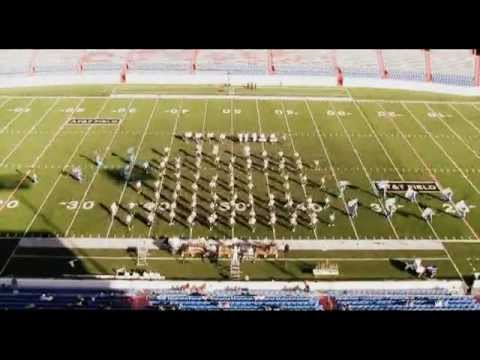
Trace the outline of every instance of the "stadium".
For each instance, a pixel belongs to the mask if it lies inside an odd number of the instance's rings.
[[[239,50],[0,50],[0,308],[10,310],[73,309],[292,311],[480,311],[480,166],[480,50],[413,49],[409,50]]]

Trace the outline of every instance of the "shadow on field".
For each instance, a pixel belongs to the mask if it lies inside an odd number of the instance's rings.
[[[145,171],[136,167],[135,167],[131,173],[130,180],[130,182],[141,180],[143,182],[147,180],[153,180],[156,178],[150,173],[145,173]],[[125,181],[122,175],[122,169],[102,169],[103,172],[111,179],[118,184],[124,185]]]
[[[31,188],[32,184],[31,180],[28,178],[26,179],[22,182],[23,177],[24,179],[25,173],[23,173],[19,170],[17,170],[17,172],[12,174],[8,174],[0,175],[0,190],[4,189],[8,190],[12,190],[18,187],[19,185],[19,189],[24,189]]]
[[[389,262],[391,266],[400,271],[405,271],[406,262],[395,259],[389,259]]]
[[[88,259],[88,265],[87,267],[85,259],[78,259],[85,253],[80,249],[74,250],[67,248],[51,231],[37,231],[26,235],[22,247],[18,246],[20,239],[2,239],[0,246],[0,267],[3,271],[0,276],[5,277],[28,278],[36,278],[40,277],[49,278],[64,278],[82,276],[86,275],[90,272],[106,273],[106,269],[94,259]],[[42,246],[42,242],[48,242],[48,247]]]

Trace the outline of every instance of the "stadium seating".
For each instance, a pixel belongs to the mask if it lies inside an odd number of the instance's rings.
[[[33,67],[37,73],[70,73],[80,69],[87,72],[119,72],[121,67],[128,63],[130,71],[149,72],[147,71],[183,72],[187,73],[192,71],[252,75],[263,75],[268,72],[280,75],[289,75],[334,77],[337,66],[342,69],[345,78],[380,78],[379,64],[375,50],[270,50],[178,50],[155,50],[1,50],[0,55],[0,75],[31,74]],[[431,50],[432,82],[467,87],[474,86],[474,59],[470,50]],[[381,51],[389,79],[421,82],[425,81],[425,52],[419,49],[413,50],[398,50],[389,49]]]
[[[432,295],[425,296],[391,295],[387,296],[369,295],[358,296],[348,295],[346,296],[335,296],[336,310],[366,311],[419,311],[423,310],[434,311],[467,311],[480,310],[480,303],[470,296],[450,296],[440,295],[436,296]]]
[[[330,291],[322,294],[307,292],[300,290],[252,290],[244,289],[204,291],[171,289],[143,290],[138,295],[125,290],[69,288],[27,288],[14,291],[10,288],[5,287],[0,290],[0,310],[54,309],[115,310],[136,309],[155,310],[210,311],[322,311],[326,310],[357,311],[480,311],[480,302],[472,296],[464,295],[449,295],[447,291],[438,289],[426,290],[364,290]],[[320,298],[325,295],[333,305],[325,307]]]

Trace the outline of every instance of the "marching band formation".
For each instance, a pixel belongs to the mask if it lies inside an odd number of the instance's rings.
[[[319,183],[311,182],[305,170],[306,165],[298,152],[294,152],[292,157],[286,156],[283,151],[273,154],[264,149],[259,155],[253,154],[249,143],[243,145],[241,157],[229,152],[227,161],[223,158],[219,147],[227,138],[227,134],[195,133],[188,132],[183,135],[184,140],[194,143],[193,162],[193,167],[180,155],[172,156],[170,147],[165,147],[161,156],[153,167],[148,161],[137,162],[133,147],[127,150],[127,163],[121,170],[120,175],[138,194],[142,194],[144,185],[141,180],[131,180],[132,172],[136,166],[146,174],[154,177],[152,201],[143,204],[142,208],[148,210],[144,222],[151,228],[158,213],[166,212],[170,227],[180,220],[178,213],[178,203],[181,192],[191,192],[188,216],[184,219],[189,229],[200,222],[207,226],[211,232],[220,221],[219,210],[228,214],[226,222],[232,229],[238,221],[238,212],[248,210],[248,226],[253,234],[256,230],[257,222],[256,207],[265,205],[255,196],[254,165],[256,170],[262,172],[268,185],[272,171],[278,173],[284,196],[276,195],[268,189],[266,205],[268,216],[263,222],[274,228],[279,219],[278,209],[283,208],[288,214],[288,223],[291,231],[295,232],[299,224],[299,216],[302,211],[305,225],[315,230],[319,222],[318,213],[329,210],[331,200],[328,194],[321,204],[315,202],[309,191],[315,186],[322,191],[326,189],[326,177],[322,176]],[[374,190],[380,205],[379,210],[387,219],[391,219],[402,205],[398,204],[398,197],[390,196],[388,180],[382,180],[375,183]],[[336,184],[338,198],[343,200],[347,215],[353,219],[358,218],[359,198],[346,198],[351,182],[340,179]],[[449,210],[461,219],[465,219],[471,208],[462,200],[455,203],[453,199],[453,191],[448,187],[440,190],[441,199]],[[253,141],[276,143],[278,139],[275,134],[242,133],[235,136],[236,141],[243,143]],[[122,207],[126,209],[126,215],[121,221],[131,230],[137,204],[131,202]],[[304,203],[294,202],[291,190],[291,181],[297,182],[297,178],[305,196]],[[208,201],[207,213],[204,217],[204,221],[199,221],[199,189],[209,193],[209,198],[201,197],[202,201]],[[171,191],[171,201],[161,202],[162,186],[166,178],[173,180],[174,184]],[[418,192],[409,184],[403,196],[409,202],[418,203]],[[189,189],[185,189],[185,184],[182,180],[182,171],[188,166],[193,175]],[[200,183],[202,169],[205,162],[209,163],[208,189]],[[435,213],[430,207],[421,209],[421,217],[431,224]],[[72,167],[71,176],[78,181],[83,181],[81,167]],[[110,207],[112,220],[117,217],[120,205],[115,202]],[[335,227],[335,212],[329,211],[328,218],[328,227]],[[93,160],[97,167],[101,167],[104,161],[96,151]],[[247,194],[247,204],[239,202],[239,188]],[[206,154],[204,147],[204,140],[215,141],[210,148],[210,154]],[[307,167],[319,171],[320,160],[315,160]],[[245,176],[246,181],[241,180],[235,174],[235,169],[240,169]],[[218,178],[221,171],[226,171],[228,182]],[[228,194],[216,191],[220,185]],[[167,175],[167,171],[173,172],[173,177]]]

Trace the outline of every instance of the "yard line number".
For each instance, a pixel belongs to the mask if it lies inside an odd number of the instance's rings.
[[[119,108],[115,110],[112,111],[115,113],[126,113],[126,112],[130,113],[134,113],[136,112],[136,108]]]
[[[19,107],[17,107],[13,109],[9,109],[9,111],[17,113],[26,113],[30,112],[31,109],[29,108]]]
[[[4,200],[0,200],[0,208],[1,208],[5,206],[6,208],[11,209],[18,207],[19,203],[18,200],[11,200],[7,202],[6,201],[6,205],[4,205],[5,203],[5,201]]]
[[[452,116],[449,114],[444,114],[440,112],[428,112],[427,115],[431,118],[448,118]]]
[[[76,210],[79,206],[80,201],[70,201],[66,202],[60,202],[59,204],[66,207],[67,210]],[[94,207],[95,203],[94,201],[86,201],[82,204],[81,209],[86,210],[90,210]]]
[[[284,111],[281,109],[275,109],[275,114],[279,116],[283,116],[284,114],[289,115],[297,115],[300,113],[293,111],[295,110],[288,109]]]
[[[340,110],[339,111],[331,110],[327,110],[326,113],[329,116],[337,116],[341,117],[350,116],[351,114],[351,113]]]

